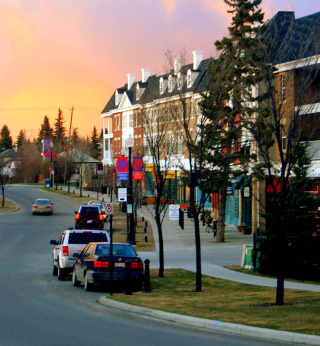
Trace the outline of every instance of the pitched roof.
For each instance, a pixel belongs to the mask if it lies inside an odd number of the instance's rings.
[[[279,11],[272,19],[266,23],[268,26],[266,33],[267,37],[274,39],[277,43],[278,49],[275,58],[275,63],[278,64],[314,56],[320,54],[320,12],[318,12],[308,16],[296,19],[295,18],[294,12]]]
[[[1,154],[0,152],[0,157],[17,157],[18,155],[18,154],[15,150],[11,149],[8,149],[4,150]]]

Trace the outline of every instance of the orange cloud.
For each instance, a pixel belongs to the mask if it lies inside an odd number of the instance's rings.
[[[167,17],[171,17],[174,12],[176,8],[178,3],[181,0],[160,0],[160,2],[164,8],[166,13]]]

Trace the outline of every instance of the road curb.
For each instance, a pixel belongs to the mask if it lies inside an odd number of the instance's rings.
[[[264,328],[254,327],[220,321],[210,320],[194,317],[181,315],[152,309],[128,304],[116,301],[103,296],[98,299],[98,303],[114,308],[151,317],[170,322],[174,322],[186,326],[191,326],[212,331],[216,331],[255,338],[272,341],[287,342],[302,345],[320,345],[320,337],[306,334],[302,334],[290,332],[273,330]]]

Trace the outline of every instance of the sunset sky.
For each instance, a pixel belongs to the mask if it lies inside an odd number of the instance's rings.
[[[114,90],[127,82],[127,73],[135,73],[137,81],[141,79],[141,68],[151,68],[151,74],[163,74],[164,54],[169,49],[178,54],[183,47],[188,51],[188,62],[191,62],[191,51],[196,50],[204,50],[206,59],[215,54],[214,41],[227,34],[227,26],[231,23],[224,0],[9,0],[0,0],[0,129],[5,123],[9,128],[14,141],[20,130],[25,130],[28,137],[36,137],[45,115],[49,117],[51,126],[55,122],[59,106],[63,110],[66,128],[69,130],[71,107],[74,107],[72,127],[78,127],[80,135],[90,135],[94,125],[100,130],[102,126],[101,112]],[[262,6],[266,19],[271,18],[278,10],[295,11],[297,18],[320,11],[319,2],[314,0],[264,0]]]

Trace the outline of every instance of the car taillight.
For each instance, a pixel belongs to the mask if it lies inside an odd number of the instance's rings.
[[[109,268],[109,261],[95,261],[94,264],[94,268]]]
[[[102,221],[104,220],[104,216],[101,214],[99,214],[99,220]]]
[[[141,261],[137,262],[132,262],[131,264],[131,268],[134,269],[139,269],[143,268],[143,262],[139,262]]]
[[[75,218],[77,221],[80,217],[80,213],[77,213],[75,217]]]
[[[34,205],[33,208],[38,208],[38,206]]]
[[[51,206],[47,206],[44,208],[51,209]]]
[[[63,256],[69,256],[69,253],[68,246],[63,246],[62,251],[63,252]]]

